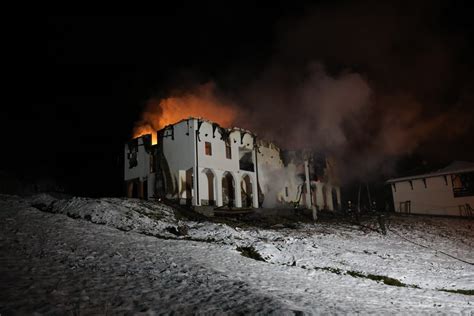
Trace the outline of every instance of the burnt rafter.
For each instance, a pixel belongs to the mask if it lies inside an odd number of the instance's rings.
[[[166,126],[163,130],[163,136],[161,136],[165,138],[167,137],[171,137],[172,140],[174,140],[174,125],[168,125],[170,126]]]
[[[212,123],[212,137],[215,138],[215,131],[219,129],[219,130],[221,129],[219,125],[216,123]]]
[[[221,140],[228,141],[230,140],[230,135],[231,131],[221,127],[219,127],[219,131],[221,135]]]
[[[201,142],[200,135],[200,129],[203,123],[203,121],[202,120],[198,120],[198,126],[196,131],[197,139],[200,143]]]

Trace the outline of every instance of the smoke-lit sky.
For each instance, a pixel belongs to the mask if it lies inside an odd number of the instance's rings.
[[[119,159],[123,143],[129,139],[148,102],[194,91],[203,85],[212,84],[216,98],[238,110],[236,124],[255,130],[258,134],[277,141],[283,146],[313,146],[331,151],[361,169],[384,166],[384,161],[412,157],[434,163],[456,159],[473,160],[474,46],[474,20],[469,1],[320,1],[312,4],[279,6],[274,8],[226,4],[219,7],[162,7],[154,17],[19,17],[10,21],[13,32],[8,38],[12,54],[10,60],[5,60],[14,98],[7,103],[1,121],[3,140],[1,169],[27,176],[52,176],[62,181],[77,194],[120,194],[122,170]]]

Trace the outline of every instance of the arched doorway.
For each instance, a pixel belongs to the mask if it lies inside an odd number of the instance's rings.
[[[337,211],[339,210],[339,204],[337,195],[337,191],[336,188],[333,188],[332,191],[332,195],[333,209]]]
[[[222,179],[222,189],[223,205],[226,205],[230,207],[235,206],[235,182],[233,177],[231,173],[227,172],[225,172]]]
[[[253,189],[251,179],[249,175],[245,174],[242,178],[241,183],[241,195],[242,207],[252,207],[253,203]]]
[[[207,181],[207,185],[203,191],[204,191],[202,196],[201,203],[203,205],[216,205],[215,180],[216,178],[212,170],[208,169],[205,169],[201,172],[204,173],[205,178]]]

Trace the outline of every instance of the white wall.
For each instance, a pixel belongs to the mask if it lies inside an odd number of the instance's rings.
[[[129,168],[129,161],[128,157],[129,149],[128,144],[125,145],[124,150],[124,162],[125,160],[124,169],[124,177],[125,181],[129,180],[138,179],[142,180],[146,179],[149,173],[150,165],[150,155],[146,152],[144,144],[144,137],[140,137],[138,140],[137,166]]]
[[[409,181],[404,181],[391,184],[394,201],[395,211],[400,213],[400,202],[411,201],[411,213],[418,214],[441,215],[447,215],[460,216],[459,206],[468,203],[474,208],[474,196],[466,197],[454,197],[451,178],[451,175],[447,175],[447,184],[443,175],[426,179],[426,189],[422,179],[418,179],[412,180],[413,186],[412,190]]]
[[[209,196],[208,187],[208,179],[202,170],[211,169],[215,176],[214,193],[217,206],[222,206],[222,179],[225,172],[230,172],[234,178],[235,186],[235,203],[237,207],[241,207],[241,183],[243,175],[248,174],[251,180],[253,192],[253,206],[258,207],[257,181],[255,172],[240,170],[239,159],[240,148],[253,152],[254,144],[253,136],[241,130],[236,129],[231,132],[229,136],[231,149],[231,159],[226,158],[226,145],[225,141],[221,139],[221,135],[219,129],[215,129],[214,136],[211,122],[203,121],[199,129],[199,139],[197,143],[198,153],[199,187],[199,199],[207,200]],[[205,146],[206,141],[211,143],[212,155],[206,155]],[[255,158],[253,158],[254,166],[255,171]],[[242,144],[241,141],[241,135],[243,135]]]
[[[225,149],[225,141],[221,139],[221,135],[218,128],[216,130],[213,138],[212,129],[212,124],[204,120],[199,130],[198,151],[199,158],[198,161],[200,167],[207,168],[230,171],[239,171],[239,156],[240,136],[240,132],[234,132],[230,134],[230,142],[232,155],[232,159],[227,159]],[[205,154],[205,142],[211,142],[212,154],[211,156]],[[253,146],[253,140],[250,138],[250,146]],[[246,135],[246,140],[249,141],[250,136]]]
[[[138,180],[140,182],[139,186],[138,191],[147,190],[148,194],[148,198],[154,197],[155,174],[150,172],[151,168],[151,152],[152,148],[151,139],[151,135],[144,136],[137,138],[136,143],[137,141],[138,146],[137,159],[137,165],[131,168],[129,166],[129,154],[130,152],[128,144],[125,145],[124,152],[124,181]],[[144,181],[148,181],[146,182],[147,187],[142,187]],[[147,146],[149,148],[150,152],[145,151]],[[131,188],[127,187],[127,194],[129,194],[128,190]],[[140,191],[138,194],[141,195]]]
[[[168,196],[168,198],[186,198],[185,190],[183,186],[186,181],[186,170],[194,168],[195,162],[195,127],[197,126],[195,118],[179,122],[173,126],[173,139],[171,136],[165,137],[161,140],[157,140],[162,142],[163,154],[167,161],[173,183],[173,188],[178,192],[172,196]],[[167,131],[166,134],[171,134],[171,131]]]
[[[158,141],[163,142],[157,146],[163,147],[163,155],[167,161],[172,182],[171,185],[176,194],[168,195],[168,198],[186,198],[186,191],[184,188],[186,181],[186,170],[194,168],[195,150],[195,133],[196,119],[189,119],[178,123],[173,126],[173,133],[170,128],[164,135],[170,135]],[[129,169],[128,152],[128,145],[125,145],[124,155],[125,159],[124,170],[124,177],[125,181],[129,180],[138,179],[142,181],[148,180],[148,196],[152,198],[155,194],[155,174],[150,172],[150,163],[151,155],[146,152],[144,145],[144,137],[138,137],[138,143],[137,166]]]

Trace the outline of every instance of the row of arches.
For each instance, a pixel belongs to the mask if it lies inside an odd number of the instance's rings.
[[[200,194],[201,204],[235,207],[242,207],[246,208],[251,207],[258,207],[258,202],[255,198],[255,190],[256,188],[251,176],[248,174],[243,174],[237,182],[233,174],[227,171],[218,176],[214,170],[207,168],[202,170],[203,177],[205,182],[205,186]],[[238,182],[239,186],[236,185]]]
[[[312,181],[310,188],[311,191],[309,196],[307,193],[307,188],[304,182],[300,185],[301,191],[301,195],[298,201],[301,201],[305,207],[316,206],[317,209],[322,210],[331,210],[329,211],[339,210],[341,206],[340,188],[338,186],[326,183]]]
[[[324,184],[320,185],[318,184],[312,188],[313,193],[312,196],[313,201],[311,202],[315,205],[320,209],[324,209],[333,211],[334,210],[339,210],[341,205],[340,198],[340,191],[339,187],[330,185],[328,184]]]

